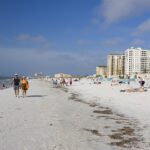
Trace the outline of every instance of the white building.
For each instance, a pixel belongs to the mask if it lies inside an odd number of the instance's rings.
[[[73,76],[69,74],[59,73],[57,74],[55,74],[54,77],[57,78],[71,78]]]
[[[135,48],[131,47],[131,48],[126,50],[125,53],[125,74],[129,76],[134,76],[139,74],[143,74],[150,73],[150,51],[148,50],[144,50],[140,48]]]

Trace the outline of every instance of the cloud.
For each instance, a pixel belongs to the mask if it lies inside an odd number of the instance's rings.
[[[46,38],[40,35],[39,36],[33,37],[32,40],[33,42],[38,43],[43,43],[47,42]]]
[[[95,43],[97,41],[84,40],[78,40],[77,43],[78,46],[85,46],[90,45]]]
[[[17,39],[17,40],[22,41],[29,41],[37,43],[43,43],[47,42],[46,38],[41,35],[36,36],[32,36],[28,34],[22,34],[18,36]]]
[[[17,40],[22,41],[27,41],[31,39],[32,39],[30,35],[26,34],[22,34],[18,36],[17,39]]]
[[[102,41],[102,44],[105,45],[111,46],[115,46],[123,42],[123,39],[119,37],[115,37],[117,38],[114,38]]]
[[[29,34],[20,34],[17,38],[17,40],[25,43],[29,43],[41,45],[46,48],[52,47],[51,46],[52,44],[43,36],[42,35],[32,36]]]
[[[91,22],[93,23],[91,24],[98,25],[102,22],[98,19],[100,18],[95,17],[93,18],[92,18]]]
[[[142,46],[145,42],[145,41],[140,39],[136,39],[132,41],[131,44],[133,47],[136,46]]]
[[[101,62],[100,55],[101,57],[103,56],[98,53],[90,52],[80,53],[73,51],[75,52],[70,52],[60,51],[62,52],[56,51],[47,51],[44,53],[39,53],[33,48],[34,49],[22,48],[24,49],[16,48],[0,48],[0,53],[1,53],[0,57],[1,63],[0,62],[1,73],[6,75],[10,74],[14,74],[16,72],[19,74],[33,74],[36,72],[42,72],[48,74],[53,74],[59,72],[64,72],[74,74],[90,74],[95,72],[95,66],[99,64]]]
[[[138,35],[150,32],[150,17],[149,19],[140,24],[133,33],[133,35]]]
[[[148,0],[103,0],[102,2],[95,10],[97,17],[99,18],[103,17],[106,22],[109,23],[119,22],[119,21],[124,19],[130,17],[144,13],[145,11],[149,11],[150,7],[150,1]]]

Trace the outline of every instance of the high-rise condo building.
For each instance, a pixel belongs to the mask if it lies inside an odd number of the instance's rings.
[[[126,50],[125,53],[125,74],[129,76],[131,76],[139,74],[143,74],[150,73],[150,51],[148,50],[144,50],[140,48],[135,48],[131,47],[131,48]]]
[[[123,54],[111,54],[109,55],[108,55],[107,59],[108,73],[108,77],[116,76],[123,77],[125,74],[124,70],[125,72],[125,55]]]

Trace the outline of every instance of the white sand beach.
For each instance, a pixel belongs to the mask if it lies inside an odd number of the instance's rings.
[[[65,88],[53,88],[49,81],[31,80],[30,83],[30,89],[28,92],[28,96],[24,98],[23,97],[17,98],[14,95],[12,88],[0,91],[0,150],[96,150],[100,149],[105,150],[149,150],[150,144],[150,123],[149,119],[150,109],[150,104],[149,100],[150,92],[140,93],[120,93],[119,90],[125,88],[125,86],[112,87],[106,82],[99,85],[90,84],[86,79],[79,82],[74,82],[72,86]]]
[[[84,79],[79,82],[75,82],[73,86],[69,89],[73,91],[80,94],[80,96],[88,102],[94,101],[97,104],[99,104],[103,106],[108,107],[112,109],[114,113],[117,113],[122,115],[125,116],[139,128],[141,137],[143,138],[143,145],[141,141],[141,147],[144,149],[149,146],[150,147],[150,121],[149,117],[150,111],[150,90],[149,88],[147,92],[120,92],[120,90],[128,89],[130,87],[129,86],[124,84],[125,85],[110,86],[111,82],[105,81],[101,83],[103,84],[98,85],[94,84],[91,80]],[[139,84],[136,82],[132,82],[130,86],[131,88],[132,87],[138,88]],[[149,86],[150,81],[146,81],[146,85]],[[150,149],[150,148],[149,148],[146,149]]]

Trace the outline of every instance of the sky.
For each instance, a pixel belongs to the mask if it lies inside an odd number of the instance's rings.
[[[134,47],[141,47],[144,49],[150,49],[150,40],[149,36],[150,32],[150,0],[0,0],[0,75],[11,75],[15,73],[22,74],[31,75],[37,72],[42,72],[47,75],[52,75],[61,72],[79,75],[95,74],[95,67],[99,65],[107,65],[107,55],[111,53],[123,53],[127,48]]]

